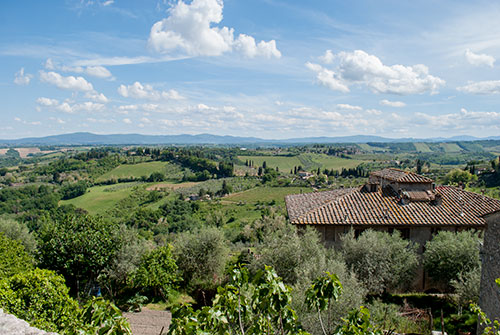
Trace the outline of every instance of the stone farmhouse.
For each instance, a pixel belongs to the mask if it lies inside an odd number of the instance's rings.
[[[389,232],[390,233],[398,229],[403,237],[419,244],[419,252],[422,253],[424,244],[431,239],[434,234],[441,230],[458,231],[466,229],[484,230],[486,223],[485,216],[500,210],[500,201],[453,186],[436,186],[433,180],[424,176],[411,172],[391,168],[371,173],[368,182],[361,187],[319,192],[290,195],[285,198],[289,219],[291,223],[300,227],[312,226],[318,230],[326,246],[340,247],[340,236],[353,229],[356,237],[365,229],[371,229]],[[423,291],[437,289],[421,268],[416,279],[414,288]]]

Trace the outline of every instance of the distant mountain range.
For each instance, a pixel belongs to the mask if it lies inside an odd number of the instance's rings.
[[[456,136],[448,138],[431,138],[425,139],[403,138],[388,138],[377,136],[363,135],[332,137],[315,137],[280,139],[265,139],[254,137],[221,136],[208,134],[190,135],[185,134],[181,135],[152,135],[130,134],[120,134],[102,135],[85,132],[72,133],[42,137],[23,138],[10,140],[0,140],[0,145],[8,146],[31,145],[151,145],[158,144],[171,145],[175,144],[180,145],[200,145],[204,144],[221,145],[254,145],[291,144],[334,143],[360,143],[377,142],[381,143],[412,142],[444,142],[465,141],[488,140],[500,140],[500,136],[496,136],[484,138],[479,138],[471,136]]]

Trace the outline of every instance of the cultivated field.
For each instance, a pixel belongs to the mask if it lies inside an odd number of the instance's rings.
[[[300,166],[307,171],[315,170],[318,168],[340,170],[343,168],[354,168],[364,161],[353,159],[349,159],[321,154],[308,153],[304,153],[297,156],[239,156],[238,158],[245,163],[246,160],[253,161],[255,166],[262,166],[263,162],[265,161],[268,167],[274,168],[278,167],[279,170],[286,173],[292,170],[296,167]]]
[[[427,144],[423,143],[413,143],[417,151],[418,152],[427,153],[432,152],[432,151]]]
[[[444,150],[446,152],[459,152],[464,151],[455,143],[440,143],[440,145]]]
[[[259,187],[229,195],[222,200],[238,203],[239,202],[250,204],[254,204],[260,202],[266,202],[275,201],[277,204],[284,203],[284,197],[289,194],[306,193],[313,191],[311,188],[301,187],[267,187]]]
[[[113,207],[121,200],[127,197],[131,194],[133,186],[140,185],[136,181],[131,183],[124,183],[112,185],[98,186],[91,187],[84,195],[68,200],[63,200],[59,203],[62,205],[71,204],[76,207],[85,209],[91,214],[102,214],[107,210]]]
[[[96,181],[102,181],[111,179],[126,178],[139,178],[143,176],[149,176],[155,172],[160,172],[165,174],[168,179],[180,179],[182,176],[180,168],[177,166],[169,163],[163,162],[156,161],[152,162],[149,162],[133,164],[125,164],[121,165],[106,173],[100,176]]]

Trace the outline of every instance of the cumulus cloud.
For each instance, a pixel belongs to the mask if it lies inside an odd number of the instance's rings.
[[[348,104],[338,104],[335,106],[339,109],[344,110],[359,111],[363,110],[363,108],[359,106],[355,106]]]
[[[474,94],[500,94],[500,80],[491,80],[493,81],[488,81],[472,82],[467,85],[460,87],[457,88],[457,90],[467,93]]]
[[[44,97],[41,97],[36,100],[36,102],[40,105],[50,107],[59,105],[59,101],[58,100]]]
[[[132,121],[128,118],[124,118],[122,121],[126,124],[132,124]]]
[[[404,107],[407,105],[403,102],[399,101],[391,101],[384,99],[380,101],[380,105],[394,107]]]
[[[443,129],[465,130],[469,130],[472,128],[482,128],[489,127],[496,124],[496,128],[499,128],[500,122],[500,113],[496,112],[474,111],[469,111],[463,108],[459,112],[440,115],[432,115],[424,113],[417,113],[415,114],[418,118],[417,122],[421,124],[432,126],[436,128]]]
[[[63,76],[58,73],[51,71],[50,72],[40,71],[40,81],[48,83],[54,85],[61,89],[76,91],[81,91],[85,92],[89,91],[93,91],[93,87],[91,83],[88,82],[85,78],[81,77],[67,76],[68,77]]]
[[[85,73],[91,76],[97,77],[100,78],[108,78],[112,77],[112,75],[110,71],[106,68],[102,66],[89,66],[85,68]]]
[[[331,50],[327,50],[324,55],[320,56],[319,59],[322,63],[326,64],[330,64],[333,63],[334,57],[335,57],[332,51]]]
[[[494,65],[495,59],[493,56],[485,54],[477,54],[473,53],[470,49],[467,49],[465,53],[465,57],[468,63],[475,66],[486,66],[493,67]]]
[[[24,72],[24,68],[22,68],[17,72],[16,72],[14,80],[14,83],[18,85],[28,85],[30,82],[33,76],[30,74],[25,74]]]
[[[137,99],[160,100],[160,99],[171,100],[180,100],[185,99],[177,91],[172,89],[167,91],[161,91],[155,90],[152,86],[148,84],[144,84],[144,85],[139,82],[135,82],[134,84],[126,86],[122,84],[118,88],[118,92],[121,96],[125,97],[129,97]]]
[[[316,73],[316,78],[319,84],[327,87],[332,90],[341,92],[346,93],[350,92],[349,87],[344,83],[342,79],[338,74],[331,70],[329,70],[321,66],[321,65],[308,62],[306,65],[307,68]]]
[[[103,103],[108,103],[109,101],[109,100],[103,93],[99,93],[95,91],[91,91],[93,92],[88,92],[85,94],[85,98],[90,99],[96,102]]]
[[[382,114],[382,111],[375,109],[368,109],[367,108],[366,113],[370,115],[374,115],[377,116]]]
[[[91,76],[99,78],[110,79],[114,79],[111,73],[108,69],[103,66],[98,65],[94,66],[89,66],[85,67],[79,66],[70,66],[60,65],[55,62],[50,58],[48,58],[45,63],[45,69],[54,71],[56,70],[64,72],[84,73]]]
[[[383,64],[380,59],[361,50],[357,50],[353,52],[341,52],[331,57],[336,61],[336,65],[334,69],[329,69],[318,64],[307,62],[306,67],[316,73],[316,78],[319,83],[333,90],[343,92],[349,92],[349,86],[354,85],[364,85],[376,93],[385,93],[405,95],[408,94],[421,94],[426,92],[437,93],[438,88],[444,85],[445,81],[437,77],[430,75],[428,69],[425,65],[419,64],[411,66],[397,65],[388,66]]]
[[[171,53],[177,51],[181,51],[191,56],[217,56],[235,50],[247,57],[281,58],[281,52],[277,49],[275,40],[255,42],[254,37],[245,34],[241,34],[234,38],[234,28],[212,26],[222,22],[223,0],[194,0],[189,4],[179,0],[177,4],[169,9],[169,16],[161,21],[156,22],[151,29],[148,43],[155,51],[163,53]]]
[[[38,105],[46,107],[50,110],[62,112],[66,113],[71,114],[81,111],[92,112],[100,112],[105,109],[105,105],[101,103],[97,103],[90,101],[79,103],[75,103],[71,104],[71,102],[65,101],[61,103],[56,99],[52,99],[44,97],[39,97],[36,101]]]

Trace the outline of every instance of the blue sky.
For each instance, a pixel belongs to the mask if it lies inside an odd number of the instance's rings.
[[[7,0],[0,3],[0,138],[15,138],[87,131],[96,133],[189,134],[204,133],[271,138],[368,134],[390,137],[413,137],[417,138],[460,135],[489,136],[498,135],[500,128],[500,3],[488,1],[376,1],[194,0],[190,1],[128,0],[101,0],[31,1]]]

